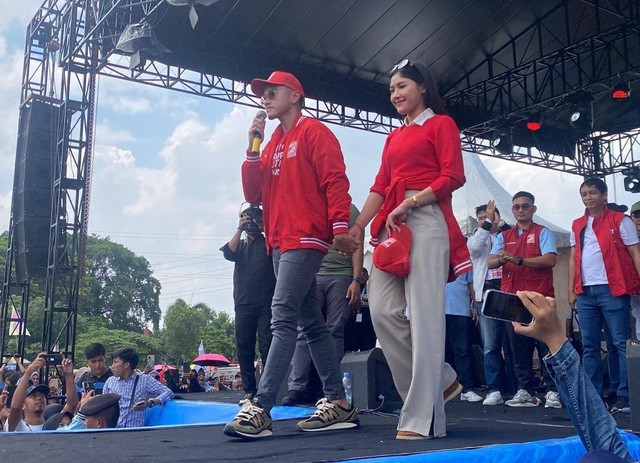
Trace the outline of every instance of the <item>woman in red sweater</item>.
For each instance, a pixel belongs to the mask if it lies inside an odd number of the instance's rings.
[[[396,222],[404,222],[413,231],[410,272],[407,278],[398,277],[373,267],[369,284],[369,297],[372,320],[397,388],[404,402],[398,426],[397,439],[423,439],[446,436],[444,403],[461,391],[452,368],[444,362],[445,330],[445,287],[448,277],[470,271],[471,263],[463,236],[452,212],[451,193],[465,183],[459,131],[453,120],[446,115],[434,82],[426,68],[421,64],[404,60],[391,70],[390,99],[399,114],[404,116],[404,124],[389,134],[385,144],[380,168],[365,204],[351,231],[358,239],[372,219],[371,233],[373,246],[386,239],[392,230],[399,230]],[[410,322],[406,315],[407,307],[410,313]]]

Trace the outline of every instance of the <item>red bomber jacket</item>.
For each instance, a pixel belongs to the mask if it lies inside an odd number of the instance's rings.
[[[340,145],[331,131],[318,120],[299,115],[290,130],[285,133],[281,125],[277,127],[261,155],[248,151],[246,159],[242,166],[242,180],[245,199],[253,205],[262,203],[264,211],[264,223],[268,249],[279,248],[282,253],[294,249],[315,249],[326,253],[335,234],[348,233],[351,198],[348,192],[349,184]]]

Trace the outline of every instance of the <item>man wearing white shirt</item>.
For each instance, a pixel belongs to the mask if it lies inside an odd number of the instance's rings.
[[[605,321],[619,355],[620,384],[617,391],[617,401],[612,407],[613,412],[629,406],[628,375],[626,361],[626,342],[631,336],[629,320],[630,310],[630,295],[640,292],[640,253],[635,225],[629,217],[607,207],[607,184],[599,178],[586,179],[580,187],[580,194],[586,209],[584,215],[573,222],[571,237],[571,258],[569,264],[569,290],[568,299],[571,306],[577,305],[580,321],[583,345],[583,361],[586,372],[598,392],[602,396],[602,365],[600,355],[601,330]]]
[[[500,232],[512,228],[501,217],[494,200],[490,200],[487,204],[476,207],[476,217],[478,224],[478,228],[467,242],[474,269],[473,278],[473,284],[475,296],[475,305],[480,325],[483,346],[485,379],[488,387],[488,393],[482,405],[499,405],[505,403],[502,395],[507,389],[503,376],[505,360],[502,353],[504,348],[506,355],[512,355],[507,336],[507,328],[504,321],[484,317],[481,313],[480,309],[485,291],[489,289],[501,290],[502,266],[492,269],[488,269],[488,261],[491,250]]]

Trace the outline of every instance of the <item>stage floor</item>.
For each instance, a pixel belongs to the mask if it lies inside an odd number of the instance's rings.
[[[0,456],[2,461],[49,462],[70,462],[91,460],[168,462],[185,461],[241,462],[246,461],[306,462],[313,461],[330,461],[357,458],[428,452],[435,450],[465,448],[495,444],[524,442],[573,436],[575,431],[564,410],[546,409],[542,406],[528,409],[517,409],[504,406],[484,407],[480,403],[472,404],[456,399],[447,404],[448,432],[447,438],[425,441],[398,441],[394,439],[397,417],[360,414],[361,429],[320,433],[301,433],[295,429],[295,420],[273,422],[274,437],[256,441],[243,441],[231,439],[222,433],[223,425],[156,428],[145,430],[86,433],[0,434]],[[240,392],[184,394],[184,399],[229,402],[238,401]],[[630,429],[630,416],[617,413],[616,418],[621,429]]]

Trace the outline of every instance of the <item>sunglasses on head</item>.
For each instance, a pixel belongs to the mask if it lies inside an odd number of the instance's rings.
[[[635,218],[640,218],[640,210],[637,210],[633,212],[630,214]]]
[[[413,66],[410,60],[408,59],[404,59],[391,68],[390,73],[392,74],[399,70],[403,69],[404,68]]]

